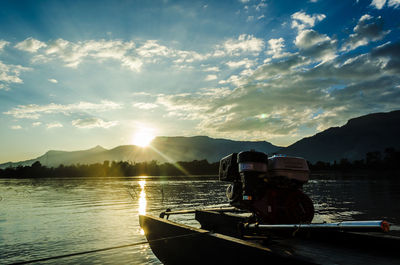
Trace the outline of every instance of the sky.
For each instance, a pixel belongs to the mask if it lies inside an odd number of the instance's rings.
[[[99,145],[108,148],[135,143],[136,135],[159,136],[191,136],[200,135],[237,140],[264,140],[280,146],[286,146],[331,127],[344,125],[349,119],[370,113],[400,110],[400,0],[339,1],[335,0],[280,1],[264,0],[201,1],[116,1],[1,0],[0,8],[0,163],[34,158],[50,150],[83,150]]]

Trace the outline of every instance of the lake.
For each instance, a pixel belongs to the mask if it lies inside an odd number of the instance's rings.
[[[39,264],[161,264],[152,253],[139,226],[138,219],[139,212],[157,215],[166,208],[177,209],[197,208],[211,206],[226,206],[225,191],[228,184],[213,178],[189,177],[127,177],[129,178],[36,179],[0,179],[0,265],[44,258],[138,243],[137,245],[46,261]],[[334,221],[362,219],[366,220],[385,219],[393,224],[392,229],[399,230],[400,218],[400,181],[392,179],[333,178],[311,179],[304,187],[304,191],[314,200],[316,212],[313,222]],[[191,220],[193,215],[179,215],[170,219],[179,221],[199,227],[198,222]]]

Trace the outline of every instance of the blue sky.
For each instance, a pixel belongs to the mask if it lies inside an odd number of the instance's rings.
[[[136,133],[164,136],[185,136],[202,135],[239,140],[265,140],[277,145],[285,146],[330,127],[343,125],[348,119],[370,113],[399,109],[400,97],[400,0],[336,1],[313,0],[309,1],[236,0],[232,1],[4,1],[0,2],[0,156],[0,162],[15,161],[36,157],[50,149],[63,150],[78,150],[100,145],[109,148],[124,144],[132,144]]]

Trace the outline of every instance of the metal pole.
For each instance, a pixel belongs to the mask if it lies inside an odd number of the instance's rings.
[[[336,231],[341,231],[378,232],[388,232],[390,228],[390,224],[386,221],[382,220],[377,220],[375,221],[348,221],[332,223],[323,223],[301,224],[248,224],[243,227],[246,229],[251,229],[268,231],[269,230],[289,230],[293,229],[300,230],[313,230]]]
[[[178,214],[187,214],[194,213],[197,211],[211,211],[222,212],[226,212],[241,211],[236,208],[232,207],[228,207],[226,208],[210,208],[196,209],[192,209],[182,210],[172,211],[169,209],[168,209],[160,214],[160,218],[164,218],[164,216],[166,216]]]

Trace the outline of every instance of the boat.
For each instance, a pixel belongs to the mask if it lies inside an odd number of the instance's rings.
[[[288,229],[281,228],[279,234],[268,233],[268,229],[264,229],[267,233],[255,233],[245,227],[235,229],[236,222],[242,218],[228,212],[220,212],[216,210],[195,210],[195,217],[202,225],[202,229],[190,226],[159,217],[147,215],[139,215],[140,224],[145,233],[146,237],[155,256],[164,264],[313,264],[400,264],[400,254],[398,250],[400,243],[400,238],[383,232],[378,231],[383,222],[375,221],[365,223],[359,222],[353,223],[354,230],[360,232],[354,232],[335,223],[336,229],[329,228],[333,231],[324,231],[323,224],[319,228],[295,227]],[[350,227],[348,222],[343,225]],[[378,232],[364,232],[374,230]],[[256,230],[261,228],[252,228]]]
[[[283,157],[274,157],[267,159],[264,153],[252,151],[247,151],[237,154],[232,154],[221,159],[219,176],[221,180],[231,182],[227,190],[227,197],[231,206],[226,207],[180,210],[173,211],[169,208],[158,216],[144,215],[139,216],[140,225],[155,256],[164,264],[364,264],[400,264],[400,237],[390,232],[390,224],[384,220],[350,221],[331,223],[313,223],[314,208],[312,202],[301,190],[302,185],[308,180],[306,163],[301,158]],[[169,217],[180,214],[193,214],[200,226],[196,227],[170,220]]]

